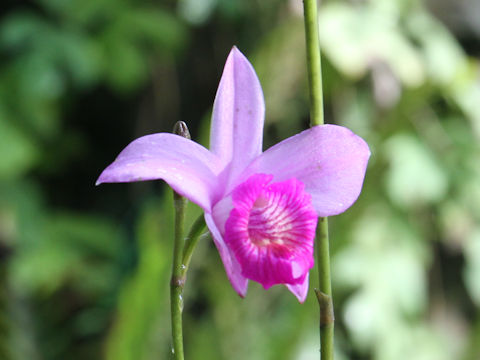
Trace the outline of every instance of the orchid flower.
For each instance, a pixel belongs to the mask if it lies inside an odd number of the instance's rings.
[[[307,296],[309,271],[314,265],[314,237],[318,218],[342,213],[355,202],[360,193],[370,152],[366,142],[346,128],[334,125],[322,125],[313,127],[287,139],[262,152],[262,142],[264,119],[264,101],[261,87],[253,67],[235,46],[228,56],[214,103],[210,139],[210,150],[188,139],[170,133],[161,133],[144,136],[132,141],[102,173],[96,183],[128,182],[161,179],[167,182],[176,192],[203,208],[205,220],[221,257],[228,277],[235,291],[243,298],[247,292],[248,280],[259,282],[266,289],[276,284],[284,284],[302,303]]]

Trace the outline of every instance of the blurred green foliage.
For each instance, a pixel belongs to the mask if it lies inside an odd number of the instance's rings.
[[[308,106],[301,1],[187,0],[157,2],[125,0],[34,0],[23,2],[5,1],[0,22],[0,268],[0,360],[110,359],[127,360],[169,359],[170,350],[168,285],[171,262],[172,204],[170,191],[157,182],[93,186],[98,174],[132,138],[149,133],[169,130],[177,120],[187,120],[196,141],[207,144],[209,115],[222,67],[231,46],[235,44],[252,60],[264,88],[267,110],[265,141],[266,148],[308,126]],[[373,151],[363,193],[350,211],[331,219],[333,284],[336,310],[337,359],[477,360],[480,356],[480,84],[480,17],[469,14],[479,10],[472,1],[368,0],[362,1],[322,1],[319,14],[327,121],[347,126],[366,139]],[[184,327],[187,359],[318,359],[317,306],[312,293],[302,306],[282,286],[266,291],[252,282],[246,299],[240,299],[231,288],[211,239],[204,237],[196,250],[185,291]],[[450,4],[460,16],[477,19],[459,27],[440,4]],[[201,211],[191,204],[188,218],[192,221]],[[311,288],[316,282],[316,271],[312,271]]]

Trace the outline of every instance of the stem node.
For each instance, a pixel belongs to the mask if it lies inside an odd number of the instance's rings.
[[[186,281],[186,277],[185,276],[181,276],[177,277],[178,276],[172,276],[171,281],[171,286],[183,289]]]
[[[335,319],[333,306],[332,297],[322,292],[318,289],[314,289],[316,294],[320,309],[320,329],[330,325],[334,324]]]

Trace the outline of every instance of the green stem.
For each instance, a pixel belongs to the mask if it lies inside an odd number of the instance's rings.
[[[307,67],[309,84],[310,104],[310,125],[313,126],[324,124],[323,99],[321,64],[318,25],[317,4],[316,0],[304,0],[304,16],[306,41]]]
[[[172,277],[170,286],[171,310],[172,342],[174,358],[176,360],[183,360],[184,358],[183,344],[182,321],[183,300],[182,296],[185,280],[185,275],[182,268],[184,242],[183,233],[184,229],[185,211],[187,200],[174,192],[175,220],[175,233],[173,257]]]
[[[329,243],[328,232],[328,218],[319,218],[319,221],[317,229],[317,258],[319,277],[319,290],[316,290],[316,293],[320,308],[320,339],[321,349],[320,351],[322,360],[333,360],[334,324],[334,314],[332,296],[330,269]]]
[[[329,241],[328,236],[328,218],[319,218],[319,222],[317,230],[317,258],[319,277],[319,289],[317,292],[320,308],[320,326],[321,360],[333,360],[333,352],[334,318],[331,287],[330,266]],[[304,0],[304,14],[306,41],[307,63],[310,94],[310,126],[324,125],[323,96],[321,65],[320,46],[319,42],[318,21],[317,0]]]
[[[205,220],[203,215],[200,215],[197,219],[192,226],[190,231],[185,241],[184,251],[183,249],[182,274],[185,279],[186,277],[186,273],[188,270],[191,258],[194,250],[206,226]]]

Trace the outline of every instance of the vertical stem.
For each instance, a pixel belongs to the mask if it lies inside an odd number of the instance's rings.
[[[316,290],[316,293],[320,308],[320,341],[321,347],[320,352],[322,360],[333,360],[334,324],[334,315],[332,295],[330,269],[329,241],[328,234],[328,218],[319,218],[319,221],[317,229],[317,258],[319,277],[319,290]]]
[[[323,99],[321,64],[318,25],[317,4],[317,0],[304,0],[304,16],[306,43],[308,77],[309,83],[310,105],[310,125],[312,126],[324,124]]]
[[[321,360],[333,360],[333,354],[334,317],[331,286],[329,244],[328,233],[328,218],[319,218],[317,233],[317,259],[319,275],[319,290],[316,291],[320,307],[320,324]],[[317,0],[304,0],[304,16],[306,40],[307,62],[308,75],[310,94],[310,126],[324,125],[323,97],[321,64],[318,25]]]
[[[172,346],[174,357],[175,360],[184,360],[183,342],[182,321],[183,300],[182,294],[185,281],[185,277],[182,270],[183,254],[184,241],[183,234],[185,215],[186,199],[174,192],[175,222],[175,233],[173,257],[172,277],[170,286],[171,308]]]
[[[171,307],[172,350],[175,360],[184,360],[182,320],[183,302],[182,294],[186,278],[186,268],[183,264],[183,256],[185,244],[184,237],[185,207],[186,209],[187,199],[173,191],[175,214],[175,228],[173,256],[172,275],[170,287]],[[174,126],[173,133],[187,139],[191,138],[188,128],[185,122],[181,121],[177,121]]]

